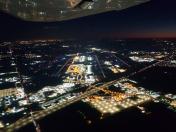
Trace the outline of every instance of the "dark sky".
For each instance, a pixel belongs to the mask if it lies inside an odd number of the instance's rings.
[[[168,38],[168,37],[175,38],[176,36],[176,0],[151,0],[151,2],[141,5],[133,7],[117,12],[111,12],[103,14],[85,17],[77,19],[61,22],[45,23],[41,23],[25,22],[12,17],[5,14],[0,13],[0,40],[23,39],[47,39],[54,38],[85,39],[89,39],[112,38],[163,38],[161,37]]]

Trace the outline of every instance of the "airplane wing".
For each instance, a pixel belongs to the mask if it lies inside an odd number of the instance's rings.
[[[60,21],[72,19],[90,15],[106,12],[115,10],[119,10],[126,9],[126,8],[150,1],[151,0],[36,0],[0,0],[0,10],[1,10],[8,13],[12,15],[28,21]]]

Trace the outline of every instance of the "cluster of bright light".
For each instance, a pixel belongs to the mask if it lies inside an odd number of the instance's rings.
[[[115,101],[103,100],[95,100],[90,102],[91,104],[92,106],[93,104],[93,108],[94,107],[99,111],[104,114],[109,113],[111,113],[112,114],[117,112],[121,110],[117,107],[117,103]]]
[[[175,107],[176,109],[176,100],[175,100],[171,102],[171,106]]]
[[[77,54],[73,59],[72,63],[68,68],[66,72],[68,74],[69,74],[63,81],[68,83],[83,84],[91,84],[95,82],[96,80],[95,75],[94,77],[92,69],[93,65],[91,64],[87,64],[86,66],[85,62],[87,61],[89,62],[93,60],[93,57],[91,56],[86,56]]]
[[[130,58],[130,59],[136,62],[151,62],[155,61],[155,58],[150,57],[152,58],[148,57],[140,57],[136,56],[132,56],[128,58]]]
[[[134,101],[134,100],[128,98],[128,99],[121,101],[117,102],[119,103],[117,104],[124,108],[127,108],[138,105],[139,104],[143,103],[151,99],[151,98],[145,95],[138,95],[137,97],[139,98]]]
[[[104,114],[109,113],[113,114],[114,113],[119,112],[120,110],[128,108],[134,106],[138,105],[147,101],[151,99],[151,98],[146,95],[137,95],[138,100],[137,98],[135,101],[131,99],[128,98],[121,101],[109,100],[104,99],[98,100],[94,100],[90,101],[91,105],[97,109],[99,111]]]

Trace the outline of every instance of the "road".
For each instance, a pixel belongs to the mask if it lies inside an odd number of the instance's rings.
[[[116,59],[117,59],[125,65],[129,67],[131,67],[128,63],[123,60],[115,55],[116,54],[113,54]]]
[[[98,64],[102,74],[105,79],[106,77],[104,73],[103,69],[97,56],[96,54],[95,57]]]

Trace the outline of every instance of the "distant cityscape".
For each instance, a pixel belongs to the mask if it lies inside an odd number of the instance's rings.
[[[153,111],[148,108],[147,104],[162,105],[175,116],[176,108],[176,95],[174,78],[176,74],[176,40],[149,39],[145,40],[141,39],[137,40],[133,39],[126,40],[102,40],[92,41],[70,40],[34,40],[26,41],[4,42],[0,42],[0,129],[8,132],[19,131],[29,125],[33,124],[37,132],[41,129],[40,120],[78,102],[80,102],[94,110],[98,113],[98,119],[103,120],[111,116],[124,112],[128,113],[128,110],[135,108],[142,114],[149,117]],[[95,121],[86,118],[89,117],[83,113],[86,111],[79,111],[88,125]]]

